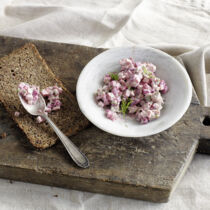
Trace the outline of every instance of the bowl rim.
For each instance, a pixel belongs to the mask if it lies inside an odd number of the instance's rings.
[[[82,70],[77,81],[76,88],[76,96],[79,107],[81,111],[89,121],[97,127],[104,131],[105,131],[111,134],[123,137],[134,137],[134,138],[150,136],[157,134],[164,131],[168,129],[178,122],[184,115],[188,109],[191,103],[192,97],[192,92],[193,88],[190,77],[189,76],[186,69],[184,67],[179,61],[172,56],[158,49],[151,47],[145,46],[141,46],[137,45],[137,46],[120,47],[116,47],[108,49],[100,53],[91,59],[85,66]],[[181,112],[177,115],[175,119],[169,123],[165,127],[161,127],[155,131],[151,131],[151,133],[150,134],[142,135],[133,135],[129,134],[127,135],[117,131],[111,131],[105,127],[101,126],[100,124],[96,123],[90,118],[88,113],[84,107],[81,102],[81,98],[79,94],[79,88],[81,81],[82,83],[82,78],[83,74],[87,71],[88,67],[88,65],[95,61],[97,58],[103,54],[105,54],[110,51],[117,51],[121,49],[137,49],[139,48],[142,50],[151,50],[170,59],[171,59],[182,69],[182,73],[183,73],[187,82],[187,86],[189,90],[186,98],[186,102]]]

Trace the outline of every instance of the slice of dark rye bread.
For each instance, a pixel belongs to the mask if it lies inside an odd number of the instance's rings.
[[[54,74],[50,69],[43,58],[40,55],[35,45],[31,43],[27,43],[22,47],[14,51],[10,55],[0,58],[0,99],[3,103],[6,109],[10,114],[13,119],[24,132],[32,145],[38,148],[44,149],[53,145],[57,139],[56,135],[47,123],[37,124],[34,117],[30,115],[25,111],[18,98],[18,86],[20,82],[24,82],[38,86],[42,89],[56,84],[64,90],[60,96],[62,104],[61,109],[55,112],[50,113],[49,116],[62,131],[68,136],[72,135],[84,128],[88,125],[88,121],[82,114],[79,109],[78,105],[74,96],[63,86],[62,82],[58,80]],[[17,117],[14,116],[15,111],[19,111],[21,116]]]

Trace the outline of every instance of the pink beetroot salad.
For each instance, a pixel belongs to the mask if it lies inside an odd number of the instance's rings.
[[[96,101],[99,106],[104,108],[107,119],[108,117],[111,121],[117,119],[121,114],[125,115],[126,114],[140,122],[141,124],[145,124],[154,119],[160,117],[160,112],[163,107],[164,101],[162,95],[168,91],[168,87],[165,81],[159,78],[155,74],[156,70],[156,66],[151,63],[140,62],[136,62],[131,58],[128,58],[120,60],[121,69],[120,72],[113,72],[105,75],[103,81],[103,86],[97,90]]]
[[[56,85],[45,88],[41,91],[41,95],[47,100],[45,112],[46,114],[60,109],[61,107],[60,95],[62,92],[62,88]],[[36,104],[37,101],[39,97],[40,92],[40,88],[37,86],[28,84],[28,83],[21,82],[18,87],[18,91],[27,104],[31,105]],[[45,119],[40,116],[39,115],[36,119],[38,123],[40,123],[44,121],[44,120]],[[15,115],[17,118],[20,114],[21,113],[17,112],[16,111]]]

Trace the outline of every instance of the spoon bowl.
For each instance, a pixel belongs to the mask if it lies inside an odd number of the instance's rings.
[[[35,104],[30,104],[26,103],[26,102],[22,97],[19,92],[18,94],[19,98],[22,104],[26,111],[32,115],[38,116],[36,115],[42,115],[44,113],[46,105],[45,101],[41,94],[40,93],[37,101]]]

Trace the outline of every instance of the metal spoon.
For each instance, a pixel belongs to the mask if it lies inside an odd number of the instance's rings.
[[[32,115],[38,116],[38,115],[46,119],[46,120],[57,135],[60,139],[63,144],[71,157],[77,165],[83,168],[85,168],[89,167],[89,162],[87,158],[73,143],[68,137],[64,135],[64,134],[52,121],[44,112],[46,105],[45,101],[41,94],[39,94],[39,97],[36,104],[32,105],[27,104],[20,94],[18,94],[18,95],[23,106],[26,110],[26,111]]]

